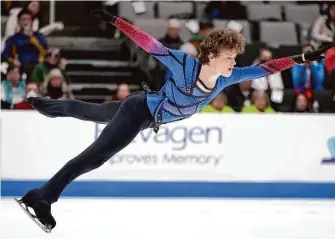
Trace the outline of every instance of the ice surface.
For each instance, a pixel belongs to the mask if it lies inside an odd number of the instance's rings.
[[[76,199],[61,198],[53,207],[53,213],[57,221],[57,226],[51,234],[46,234],[18,207],[13,199],[1,199],[0,212],[0,239],[20,239],[24,238],[35,239],[65,239],[69,238],[82,239],[102,239],[106,238],[117,239],[224,239],[335,239],[335,201],[296,201],[264,200],[259,201],[253,200],[193,200],[183,199],[174,200],[150,199]]]

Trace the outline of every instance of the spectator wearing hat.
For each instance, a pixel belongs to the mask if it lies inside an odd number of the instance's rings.
[[[64,78],[64,77],[60,69],[56,68],[52,69],[52,71],[51,69],[46,78],[46,80],[41,88],[42,92],[43,95],[52,98],[50,99],[54,99],[65,100],[74,99],[74,97]]]

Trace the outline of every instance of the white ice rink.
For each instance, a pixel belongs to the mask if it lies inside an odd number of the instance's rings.
[[[22,211],[12,199],[2,199],[0,212],[1,226],[0,239],[7,239],[57,239],[77,238],[102,239],[106,238],[117,239],[335,239],[335,201],[289,201],[267,200],[258,201],[254,200],[236,200],[232,201],[226,200],[161,200],[107,199],[62,199],[53,206],[53,213],[57,221],[57,226],[51,234],[46,234]]]

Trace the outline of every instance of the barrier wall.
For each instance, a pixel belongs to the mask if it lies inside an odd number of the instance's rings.
[[[199,197],[288,198],[335,198],[335,115],[267,115],[199,114],[189,119],[161,127],[157,135],[151,130],[142,131],[132,143],[98,169],[81,176],[64,191],[64,196],[151,197]],[[40,185],[49,178],[70,159],[77,155],[95,140],[105,126],[68,118],[51,119],[34,112],[2,112],[2,195],[7,196],[20,195],[29,189]]]

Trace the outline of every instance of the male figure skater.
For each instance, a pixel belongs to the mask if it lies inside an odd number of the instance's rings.
[[[172,77],[166,81],[163,87],[157,92],[148,92],[142,91],[133,93],[122,102],[113,102],[102,104],[92,104],[79,101],[60,101],[41,98],[28,98],[28,102],[41,113],[50,117],[73,117],[84,120],[108,124],[94,143],[60,169],[52,178],[39,188],[30,190],[19,202],[26,207],[31,207],[36,215],[36,222],[48,232],[55,227],[56,222],[51,213],[51,204],[56,202],[66,186],[79,176],[99,167],[131,142],[142,129],[153,128],[157,134],[160,125],[188,118],[199,111],[210,102],[220,92],[227,86],[247,80],[251,80],[284,70],[300,63],[322,59],[322,55],[329,47],[309,53],[272,60],[258,66],[241,68],[235,67],[235,57],[244,51],[245,39],[241,34],[228,29],[214,30],[203,40],[199,59],[193,57],[182,51],[169,49],[165,47],[148,34],[118,17],[112,16],[101,10],[94,10],[90,14],[112,24],[123,32],[140,47],[160,61],[172,72]]]

